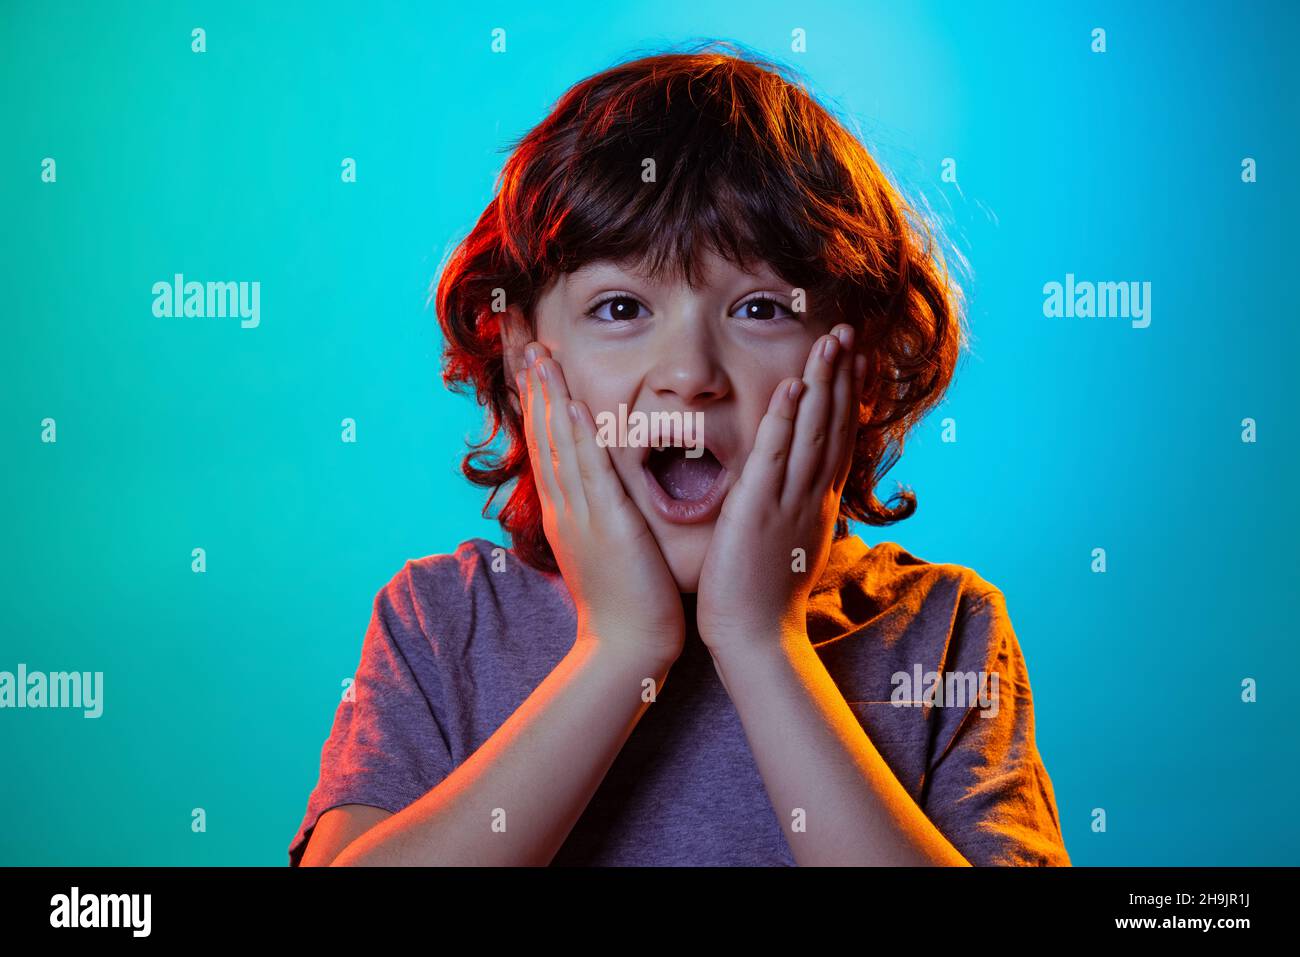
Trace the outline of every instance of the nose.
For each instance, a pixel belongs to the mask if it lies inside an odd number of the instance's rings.
[[[691,312],[678,315],[674,321],[663,323],[657,328],[653,347],[653,363],[647,376],[647,384],[660,399],[675,396],[684,407],[715,401],[729,392],[728,379],[717,352],[717,346],[704,315]]]

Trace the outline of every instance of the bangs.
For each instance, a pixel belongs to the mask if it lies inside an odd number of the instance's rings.
[[[579,98],[570,93],[542,124],[514,146],[510,161],[503,170],[498,213],[512,266],[532,279],[519,298],[531,301],[559,273],[568,273],[595,260],[611,260],[659,281],[682,281],[695,289],[702,281],[702,257],[710,251],[749,271],[763,261],[792,286],[820,292],[854,254],[835,247],[851,179],[826,174],[837,166],[824,152],[829,142],[794,90],[776,75],[755,71],[758,82],[734,83],[732,62],[720,57],[712,67],[707,59],[697,70],[657,77],[651,72],[630,83],[616,68]]]

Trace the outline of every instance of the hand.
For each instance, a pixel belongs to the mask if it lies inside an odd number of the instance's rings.
[[[683,606],[676,583],[641,512],[629,498],[606,449],[597,443],[597,423],[585,403],[570,397],[561,367],[541,344],[533,341],[524,349],[528,367],[517,376],[528,449],[542,509],[543,528],[578,613],[578,640],[591,640],[671,664],[683,650],[685,629]]]
[[[844,486],[850,470],[859,421],[859,406],[867,363],[866,355],[853,352],[854,330],[842,323],[813,344],[802,377],[783,379],[773,394],[740,477],[725,499],[701,570],[696,613],[700,637],[715,655],[806,637],[807,598],[826,565]]]

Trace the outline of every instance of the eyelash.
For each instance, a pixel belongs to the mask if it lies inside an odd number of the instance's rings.
[[[625,299],[636,303],[641,307],[645,306],[636,297],[629,294],[615,293],[603,298],[589,308],[583,315],[595,322],[607,324],[632,321],[633,320],[603,319],[595,315],[602,307],[616,300]],[[772,319],[766,320],[751,320],[762,323],[773,322],[783,318],[796,319],[795,314],[778,299],[769,295],[757,294],[738,304],[737,308],[742,308],[753,302],[759,301],[770,302],[790,314],[786,316],[776,316]]]

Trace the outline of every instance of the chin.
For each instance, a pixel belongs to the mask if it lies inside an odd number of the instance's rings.
[[[676,527],[651,527],[669,569],[680,592],[693,594],[697,591],[704,559],[713,531],[713,523],[688,528]]]

